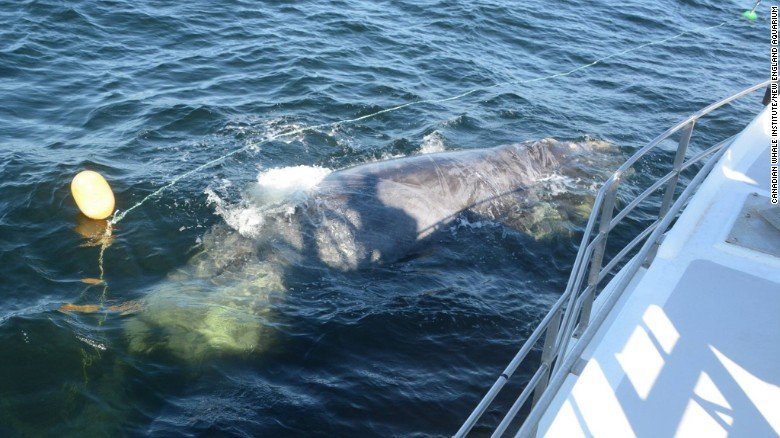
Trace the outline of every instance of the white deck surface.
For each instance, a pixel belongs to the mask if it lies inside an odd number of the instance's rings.
[[[583,355],[587,363],[579,377],[571,375],[540,422],[539,435],[562,437],[591,436],[629,436],[652,437],[681,436],[705,437],[730,435],[751,437],[780,436],[780,257],[726,242],[747,198],[756,194],[769,206],[769,112],[765,109],[739,136],[706,180],[669,233],[652,265],[639,273]],[[780,251],[780,231],[766,226],[764,246]]]

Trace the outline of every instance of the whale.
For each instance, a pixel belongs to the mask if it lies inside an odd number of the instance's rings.
[[[227,224],[219,224],[203,236],[201,252],[147,292],[142,305],[124,324],[131,352],[145,353],[163,349],[182,359],[198,360],[220,353],[248,354],[266,349],[273,343],[273,313],[269,303],[283,298],[286,277],[292,268],[304,266],[348,272],[379,266],[389,266],[418,252],[438,234],[466,222],[489,221],[538,241],[573,230],[588,217],[595,185],[618,160],[613,148],[604,142],[590,141],[571,142],[545,139],[486,148],[425,154],[377,161],[319,174],[315,182],[289,196],[272,196],[262,187],[250,187],[239,204],[229,207],[258,218],[248,227],[234,216],[224,214]],[[224,213],[230,208],[219,203],[217,211]]]
[[[287,246],[296,253],[313,258],[333,269],[354,270],[374,265],[391,263],[407,255],[421,242],[442,228],[446,228],[465,213],[503,223],[512,228],[531,232],[528,216],[538,204],[545,178],[553,176],[575,180],[592,179],[591,175],[583,175],[583,165],[593,161],[599,143],[561,142],[547,140],[506,145],[490,148],[429,154],[387,160],[351,167],[330,174],[320,181],[306,201],[296,207],[294,214],[272,216],[267,219],[259,236],[262,246]],[[556,215],[562,222],[582,214],[590,205],[556,204]]]

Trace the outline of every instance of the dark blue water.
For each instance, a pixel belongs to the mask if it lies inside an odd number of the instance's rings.
[[[457,150],[552,137],[561,140],[610,142],[625,156],[676,121],[711,102],[764,79],[767,68],[767,5],[756,23],[739,21],[739,12],[753,5],[735,1],[523,2],[360,1],[310,2],[191,1],[172,6],[168,1],[8,1],[0,3],[0,349],[0,434],[4,436],[49,434],[86,435],[446,435],[454,432],[564,287],[579,241],[576,231],[538,240],[499,226],[463,227],[423,254],[378,268],[344,274],[322,270],[287,279],[287,290],[268,298],[274,317],[263,321],[274,340],[253,352],[186,358],[165,349],[139,353],[126,329],[133,314],[58,312],[63,303],[119,304],[140,299],[205,248],[213,252],[232,244],[230,239],[208,241],[214,230],[230,229],[206,193],[216,193],[223,203],[238,203],[247,185],[268,169],[302,165],[332,169],[429,150]],[[99,276],[99,248],[73,230],[81,222],[68,189],[71,177],[85,168],[101,171],[114,187],[119,208],[125,210],[178,175],[238,148],[248,149],[183,181],[138,208],[117,225],[103,261],[108,288],[81,281]],[[447,97],[468,89],[566,71],[606,55],[695,28],[723,23],[727,25],[611,59],[566,77],[478,92],[459,100],[410,107],[370,119],[262,143],[270,135],[298,127],[353,118],[409,101]],[[705,122],[694,138],[694,149],[738,131],[759,108],[758,96]],[[643,164],[642,177],[664,169],[662,153]]]

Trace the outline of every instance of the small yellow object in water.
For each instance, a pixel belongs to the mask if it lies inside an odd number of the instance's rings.
[[[94,219],[104,219],[110,216],[114,212],[115,200],[114,195],[108,183],[99,173],[92,171],[83,171],[75,176],[71,184],[71,188],[72,194],[78,207],[85,216]]]
[[[69,312],[90,313],[94,313],[100,310],[100,306],[96,305],[79,305],[73,304],[67,303],[69,304],[64,304],[60,306],[59,310],[63,312]]]
[[[98,278],[92,278],[88,277],[86,278],[82,278],[81,281],[83,283],[93,285],[99,285],[104,284],[104,281]]]
[[[132,300],[116,305],[108,306],[108,310],[112,312],[119,312],[123,315],[140,311],[143,307],[143,302],[140,300]]]

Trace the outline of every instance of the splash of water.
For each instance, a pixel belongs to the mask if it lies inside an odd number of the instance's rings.
[[[269,169],[258,174],[256,183],[249,187],[239,202],[231,203],[222,198],[213,188],[207,188],[206,193],[208,202],[215,207],[215,212],[224,219],[225,223],[245,237],[252,238],[260,238],[266,215],[281,214],[291,215],[294,211],[295,206],[306,200],[311,190],[315,188],[332,170],[316,166],[292,166]]]
[[[444,138],[438,131],[434,131],[424,136],[420,148],[420,153],[425,154],[432,153],[436,153],[445,151],[445,147]]]

